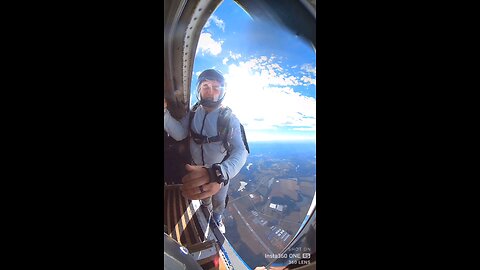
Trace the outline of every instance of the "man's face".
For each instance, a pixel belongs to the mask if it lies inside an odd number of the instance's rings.
[[[205,100],[218,101],[219,98],[223,90],[221,85],[220,82],[213,80],[204,80],[200,85],[200,94],[202,99]]]

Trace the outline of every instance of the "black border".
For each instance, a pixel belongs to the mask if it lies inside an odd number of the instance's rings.
[[[18,73],[4,91],[15,96],[6,101],[21,101],[5,114],[14,124],[9,130],[15,134],[6,141],[13,149],[8,159],[21,162],[10,175],[20,176],[6,181],[19,187],[8,207],[14,209],[15,238],[13,243],[27,252],[26,257],[35,263],[114,266],[139,265],[153,259],[154,264],[161,263],[161,185],[160,131],[162,39],[160,6],[129,5],[55,6],[25,6],[9,8],[10,47],[6,51],[11,60],[8,65],[9,72]],[[454,86],[441,59],[452,50],[442,31],[446,29],[437,14],[452,14],[448,12],[430,12],[430,6],[390,4],[334,3],[317,2],[317,49],[318,151],[320,174],[317,191],[318,243],[318,258],[347,258],[358,264],[385,259],[396,262],[407,262],[437,242],[429,229],[440,225],[429,218],[432,194],[432,179],[440,179],[450,165],[443,161],[439,147],[444,143],[452,143],[438,126],[437,112],[443,109],[430,98],[443,94],[442,85]]]

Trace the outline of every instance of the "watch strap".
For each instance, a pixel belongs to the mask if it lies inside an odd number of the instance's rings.
[[[214,173],[215,171],[219,171],[220,176],[219,174],[215,173],[218,184],[219,183],[223,183],[224,185],[224,186],[228,184],[228,178],[227,180],[223,174],[221,167],[219,163],[216,163],[212,165],[213,170],[214,168]]]
[[[206,168],[209,174],[210,182],[219,182],[218,179],[217,175],[216,177],[215,169],[211,168]]]

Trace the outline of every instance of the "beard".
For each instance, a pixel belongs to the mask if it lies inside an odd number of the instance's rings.
[[[219,106],[220,104],[220,102],[216,102],[212,100],[202,99],[200,102],[201,105],[209,108],[215,108]]]
[[[218,99],[219,98],[211,97],[201,97],[201,99],[207,101],[216,102]]]

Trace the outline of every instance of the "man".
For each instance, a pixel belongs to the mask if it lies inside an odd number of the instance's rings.
[[[185,168],[187,173],[182,179],[183,185],[181,189],[184,197],[193,200],[202,200],[202,206],[213,212],[213,218],[221,232],[225,234],[225,228],[221,218],[225,208],[225,202],[230,181],[229,180],[236,176],[245,163],[248,155],[246,147],[242,138],[240,123],[234,114],[230,114],[227,132],[220,134],[217,126],[219,117],[226,109],[222,104],[225,94],[225,80],[221,73],[212,69],[207,69],[199,75],[196,92],[199,103],[192,110],[179,121],[172,117],[167,109],[166,101],[164,99],[164,130],[176,140],[183,140],[190,134],[189,142],[192,159],[192,165],[186,164]]]

